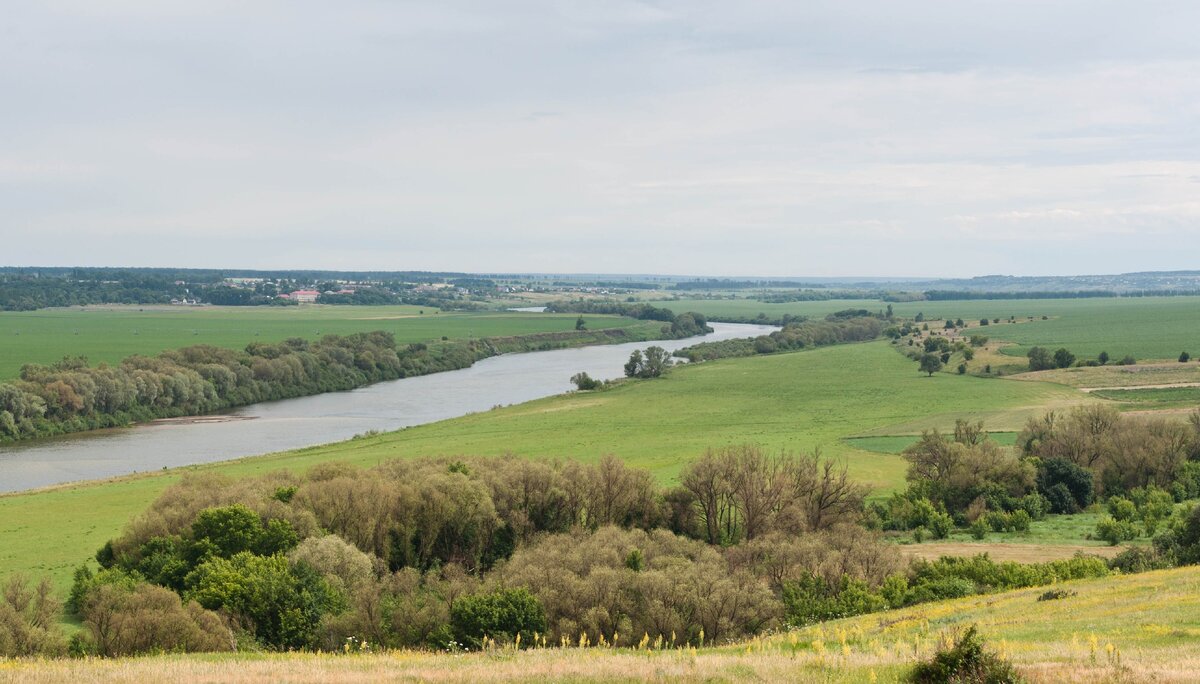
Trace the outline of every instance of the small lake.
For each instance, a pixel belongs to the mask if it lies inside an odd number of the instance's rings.
[[[94,479],[230,459],[340,441],[371,430],[390,431],[558,394],[574,389],[568,378],[581,370],[600,380],[622,377],[623,366],[632,350],[656,344],[672,351],[698,342],[758,336],[777,329],[771,326],[712,323],[713,334],[681,340],[591,346],[582,348],[504,355],[479,361],[471,368],[385,382],[354,390],[252,405],[216,417],[206,416],[199,420],[164,421],[121,429],[97,431],[0,447],[0,492],[11,492],[74,481]]]

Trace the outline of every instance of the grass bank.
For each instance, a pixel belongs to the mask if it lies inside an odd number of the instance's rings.
[[[1017,430],[1027,417],[1046,408],[1087,399],[1082,393],[1056,385],[938,374],[929,379],[883,341],[760,357],[733,359],[681,367],[659,380],[625,383],[606,391],[568,394],[367,438],[269,455],[0,497],[0,577],[13,571],[51,575],[60,589],[68,584],[72,570],[149,504],[161,491],[187,471],[216,471],[239,477],[285,468],[302,470],[320,462],[341,461],[370,466],[389,459],[439,455],[496,455],[512,452],[522,456],[591,459],[612,453],[635,465],[651,469],[661,481],[670,482],[682,465],[710,447],[755,441],[771,449],[810,450],[820,447],[826,455],[846,460],[852,476],[884,493],[904,486],[904,463],[899,456],[856,448],[842,439],[871,431],[892,435],[931,426],[952,427],[955,418],[982,419],[995,429]]]

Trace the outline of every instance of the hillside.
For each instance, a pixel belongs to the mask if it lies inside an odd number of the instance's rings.
[[[58,682],[216,681],[247,684],[272,681],[349,683],[394,680],[498,682],[549,679],[564,681],[706,681],[898,682],[914,661],[925,658],[959,630],[975,624],[991,648],[1011,659],[1032,682],[1191,682],[1200,662],[1200,567],[1058,584],[1069,596],[1058,600],[1038,601],[1044,587],[923,605],[817,625],[785,634],[706,650],[620,650],[571,647],[452,655],[418,652],[359,654],[258,654],[166,656],[102,660],[0,661],[0,682]]]

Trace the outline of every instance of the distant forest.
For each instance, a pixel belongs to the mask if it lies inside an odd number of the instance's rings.
[[[295,304],[277,295],[300,289],[315,289],[323,293],[318,300],[323,303],[368,305],[409,304],[447,309],[480,308],[470,294],[497,288],[493,280],[460,273],[420,272],[255,271],[152,268],[26,268],[4,267],[0,269],[0,311],[27,311],[51,307],[109,304],[164,304],[183,301],[231,306],[284,305]],[[418,287],[432,283],[447,283],[456,287],[451,290],[424,291]],[[336,294],[346,282],[370,284],[356,287],[353,292]],[[235,284],[227,280],[235,278],[251,281]]]

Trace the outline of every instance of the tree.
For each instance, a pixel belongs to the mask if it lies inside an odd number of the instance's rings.
[[[492,592],[463,597],[455,602],[450,612],[451,623],[456,636],[460,642],[476,648],[480,647],[482,639],[486,637],[508,642],[520,635],[524,644],[532,644],[535,632],[546,632],[547,623],[544,609],[540,601],[525,588],[511,589],[498,589]]]
[[[597,388],[601,385],[601,382],[592,378],[585,372],[581,372],[572,376],[570,380],[577,388],[577,389],[582,391],[593,390]]]
[[[1101,366],[1107,364],[1110,358],[1109,354],[1106,351],[1102,351],[1098,356],[1098,360]]]
[[[1029,371],[1039,371],[1052,369],[1058,366],[1049,351],[1039,346],[1031,347],[1027,355],[1029,362]]]
[[[926,372],[931,377],[933,373],[937,372],[942,369],[943,363],[939,355],[932,353],[924,353],[920,359],[920,372]]]
[[[1190,361],[1190,356],[1187,351],[1183,351],[1180,355],[1178,359],[1179,363],[1186,363]]]
[[[1065,348],[1061,348],[1055,351],[1053,358],[1057,368],[1067,368],[1074,364],[1076,358],[1070,351]]]
[[[650,346],[643,352],[637,349],[632,352],[629,360],[625,365],[624,369],[626,377],[649,378],[661,377],[672,364],[669,352],[658,346]]]
[[[582,331],[586,330],[586,324],[585,319],[581,316],[579,316],[575,324],[575,331]]]
[[[888,304],[886,310],[885,316],[889,319],[893,319],[893,306],[890,304]]]

